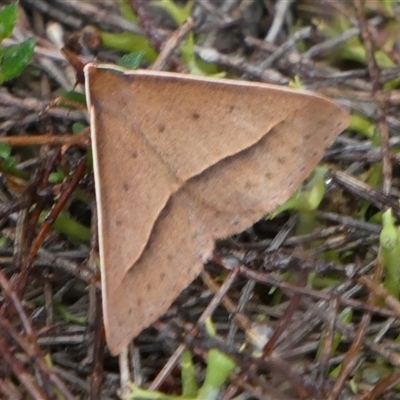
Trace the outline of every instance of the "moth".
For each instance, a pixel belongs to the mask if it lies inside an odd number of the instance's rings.
[[[204,263],[212,254],[215,240],[243,231],[286,200],[310,173],[339,133],[347,127],[349,120],[347,112],[331,100],[316,94],[268,84],[189,76],[182,74],[142,70],[130,71],[110,70],[109,66],[89,64],[84,69],[90,116],[98,218],[104,319],[107,344],[111,353],[117,355],[131,340],[163,314],[179,294],[200,272]]]

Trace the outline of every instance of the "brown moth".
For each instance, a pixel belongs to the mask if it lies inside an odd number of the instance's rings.
[[[104,317],[107,343],[111,353],[115,355],[132,339],[164,313],[179,294],[200,272],[204,263],[212,254],[215,240],[242,231],[284,202],[311,172],[335,137],[350,123],[347,112],[330,100],[319,95],[261,83],[197,77],[173,73],[142,70],[120,72],[110,71],[108,66],[90,64],[85,67],[86,87],[90,113],[98,214]]]

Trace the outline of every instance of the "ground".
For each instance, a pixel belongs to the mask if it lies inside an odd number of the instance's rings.
[[[217,383],[218,399],[400,399],[399,385],[400,243],[397,221],[399,214],[398,148],[399,144],[399,5],[397,1],[267,0],[128,1],[20,0],[16,28],[1,44],[4,48],[34,36],[36,43],[33,59],[20,76],[5,81],[0,88],[0,134],[9,151],[1,147],[1,224],[0,399],[85,399],[158,398],[153,389],[176,398],[203,399],[206,388],[188,390],[195,375],[201,386],[206,373],[214,377],[226,368],[228,378]],[[317,170],[287,203],[240,234],[219,241],[200,275],[159,319],[137,337],[117,359],[107,349],[103,322],[98,237],[95,192],[89,122],[84,96],[83,66],[90,61],[117,63],[122,59],[126,66],[157,70],[258,82],[300,88],[324,95],[349,111],[351,123],[326,151]],[[289,177],[301,174],[290,159],[301,153],[313,155],[322,145],[314,128],[315,139],[285,158],[272,151],[269,155]],[[306,130],[292,130],[293,140],[308,136]],[[219,108],[215,98],[205,100],[211,109]],[[310,123],[322,112],[317,102]],[[285,181],[277,184],[276,191],[285,192]],[[320,124],[321,138],[328,126]],[[337,124],[343,123],[342,114],[337,114]]]

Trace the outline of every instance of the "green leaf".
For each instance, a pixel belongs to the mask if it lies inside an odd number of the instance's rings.
[[[162,8],[173,18],[177,25],[183,24],[190,16],[193,5],[193,1],[189,1],[185,6],[181,7],[177,5],[171,0],[157,0],[152,2],[152,5]]]
[[[5,38],[11,35],[12,32],[16,23],[17,18],[18,4],[14,3],[4,7],[0,8],[0,43]]]
[[[14,172],[17,161],[15,157],[11,155],[12,149],[8,144],[0,142],[0,171],[5,172],[11,173],[12,174]]]
[[[85,106],[86,106],[86,98],[84,94],[74,91],[69,91],[62,93],[61,97],[60,104],[63,104],[62,99],[68,100],[72,102],[81,104]]]
[[[181,370],[182,392],[182,397],[194,398],[196,397],[198,389],[196,378],[196,369],[192,357],[192,353],[189,351],[185,351],[182,355],[180,362]]]
[[[133,384],[130,384],[130,392],[123,396],[123,400],[176,400],[180,400],[182,397],[175,395],[168,395],[158,391],[140,388]]]
[[[62,169],[61,168],[57,168],[57,171],[51,173],[48,179],[48,182],[51,183],[61,183],[65,177],[65,175]]]
[[[0,85],[5,81],[13,78],[19,76],[31,60],[33,55],[35,44],[35,39],[29,39],[19,44],[14,45],[4,48],[0,48]]]
[[[85,129],[87,128],[87,125],[83,123],[79,122],[75,122],[72,126],[72,133],[75,135],[80,133]]]
[[[208,76],[212,75],[219,76],[220,74],[218,68],[214,64],[206,62],[199,58],[195,54],[195,46],[193,33],[189,33],[185,41],[179,48],[183,60],[185,64],[188,68],[191,74],[196,75],[204,76]]]
[[[382,230],[380,234],[380,243],[379,254],[381,262],[385,271],[385,278],[383,284],[384,288],[395,298],[399,298],[400,290],[400,277],[399,270],[400,248],[400,234],[399,229],[395,224],[395,220],[391,209],[390,208],[382,214]]]
[[[295,89],[304,89],[304,86],[302,82],[301,81],[300,77],[297,74],[289,83],[289,87]]]
[[[4,159],[8,159],[10,157],[11,153],[11,148],[8,144],[1,142],[0,143],[0,157]]]
[[[73,313],[68,310],[68,308],[63,305],[59,303],[54,306],[56,312],[63,318],[65,322],[70,323],[79,324],[83,325],[87,323],[87,318],[85,317],[77,316]]]
[[[230,374],[237,366],[233,359],[224,353],[217,349],[210,349],[208,353],[206,374],[204,382],[198,392],[197,399],[216,400],[222,387]]]
[[[23,180],[27,180],[29,179],[29,175],[26,171],[20,170],[16,168],[17,162],[16,158],[12,156],[8,157],[9,158],[4,159],[0,157],[0,172],[6,173],[21,179]]]
[[[128,69],[134,70],[138,69],[143,58],[144,52],[142,51],[137,51],[139,52],[130,53],[125,55],[119,60],[118,65]]]
[[[126,0],[117,0],[120,10],[122,16],[129,21],[136,23],[138,19],[137,18],[137,17],[133,11],[131,6],[129,2]]]
[[[5,247],[7,244],[7,238],[3,236],[0,236],[0,247]]]
[[[205,327],[207,332],[210,337],[216,337],[217,333],[214,325],[213,324],[212,319],[209,317],[208,317],[205,322]]]
[[[72,240],[76,240],[80,242],[86,242],[90,241],[91,233],[90,228],[87,227],[67,216],[66,211],[61,211],[56,219],[53,224],[53,228],[60,233],[64,235],[68,238]],[[39,222],[43,222],[47,215],[44,211],[39,218]]]
[[[104,47],[113,49],[120,50],[127,53],[132,53],[140,51],[143,51],[143,59],[146,61],[151,63],[155,61],[157,57],[157,53],[150,43],[148,39],[142,36],[134,34],[128,32],[116,33],[102,32],[101,36]]]
[[[381,142],[375,142],[377,141],[373,139],[377,136],[376,133],[376,125],[370,120],[362,116],[356,114],[352,114],[350,123],[349,130],[365,135],[369,140],[373,140],[374,141],[374,145],[379,146]]]

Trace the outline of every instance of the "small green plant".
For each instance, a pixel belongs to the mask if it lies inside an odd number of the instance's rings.
[[[400,256],[400,228],[396,226],[392,211],[390,208],[382,214],[382,230],[380,236],[380,248],[379,250],[380,260],[383,266],[385,273],[385,277],[383,285],[388,292],[395,297],[399,299],[400,291],[400,262],[399,264]]]
[[[6,47],[2,45],[3,40],[11,35],[17,21],[18,3],[13,3],[13,4],[0,8],[0,85],[8,80],[19,76],[32,59],[35,45],[35,39],[28,39],[21,43],[12,45]]]
[[[198,387],[196,376],[196,372],[192,357],[192,353],[189,351],[184,352],[181,359],[182,395],[168,395],[158,391],[142,389],[132,384],[130,388],[130,393],[123,399],[128,400],[142,400],[146,399],[150,400],[216,400],[222,388],[229,376],[236,368],[236,362],[229,356],[218,349],[212,347],[207,354],[207,364],[205,377],[202,386]],[[206,329],[210,337],[215,337],[216,333],[215,329],[210,318],[206,322]]]
[[[327,172],[327,168],[323,166],[318,166],[314,171],[313,175],[305,189],[299,188],[291,197],[287,202],[277,208],[269,217],[272,218],[284,211],[289,210],[295,210],[299,212],[299,219],[296,230],[296,234],[301,235],[311,233],[314,229],[316,225],[316,214],[319,206],[325,194],[326,190],[325,177]]]
[[[126,54],[120,59],[118,64],[123,67],[128,69],[135,70],[139,68],[144,55],[143,51],[137,51],[139,52],[135,52],[127,54]]]

